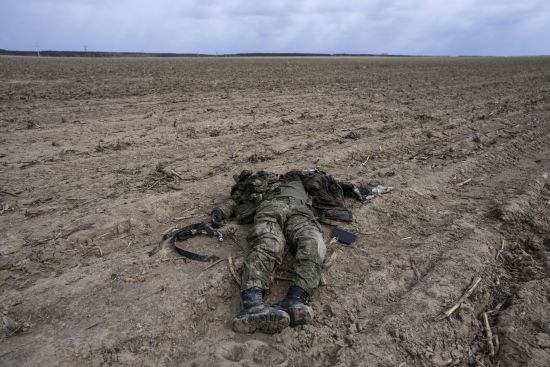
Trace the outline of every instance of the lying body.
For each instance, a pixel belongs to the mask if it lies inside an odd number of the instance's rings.
[[[348,222],[352,220],[351,211],[344,206],[344,196],[353,196],[363,200],[369,193],[364,189],[349,183],[338,182],[322,171],[315,170],[306,172],[294,171],[281,175],[261,171],[254,173],[246,170],[234,178],[236,182],[231,191],[231,197],[212,211],[212,221],[215,226],[222,226],[224,220],[234,217],[241,223],[255,223],[247,237],[250,251],[244,263],[241,283],[242,289],[241,311],[233,320],[233,330],[248,334],[257,330],[267,333],[277,333],[286,327],[310,323],[314,314],[307,301],[319,284],[321,277],[321,268],[326,250],[319,222],[329,222],[336,220]],[[270,281],[276,266],[282,263],[284,253],[287,246],[295,257],[293,283],[284,299],[274,305],[268,306],[263,303],[263,297],[270,286]]]

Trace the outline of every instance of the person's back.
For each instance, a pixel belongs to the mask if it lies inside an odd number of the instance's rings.
[[[273,196],[274,198],[287,197],[291,197],[295,199],[299,200],[305,203],[309,201],[308,195],[301,180],[297,179],[299,180],[294,180],[285,182],[283,181],[274,191]]]

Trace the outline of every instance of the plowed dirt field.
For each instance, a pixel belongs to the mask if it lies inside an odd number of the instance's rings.
[[[0,332],[0,366],[102,365],[187,366],[524,366],[550,366],[550,58],[260,58],[104,59],[0,57],[0,309],[5,321]],[[332,243],[328,246],[325,282],[310,300],[316,315],[313,325],[285,329],[280,335],[239,335],[230,330],[230,320],[239,309],[239,291],[224,260],[216,265],[172,259],[178,255],[168,245],[151,258],[146,253],[165,231],[171,227],[206,220],[212,207],[229,194],[233,175],[244,169],[283,171],[320,167],[340,179],[396,188],[366,204],[348,201],[356,220],[342,227],[360,236],[355,248]],[[198,236],[184,244],[189,250],[235,260],[238,272],[246,252],[247,227],[230,222],[224,228],[226,242]],[[286,292],[289,265],[279,267],[268,302],[274,302]],[[482,281],[450,317],[440,316],[459,299],[476,276]],[[483,318],[485,311],[494,337],[488,340]],[[330,228],[323,227],[328,244]]]

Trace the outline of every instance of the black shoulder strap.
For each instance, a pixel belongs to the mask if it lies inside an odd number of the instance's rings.
[[[205,262],[218,260],[220,258],[216,256],[207,256],[198,254],[184,249],[179,245],[175,245],[175,241],[184,241],[199,234],[205,234],[211,237],[217,237],[219,241],[223,241],[223,234],[219,231],[215,229],[209,224],[204,222],[200,222],[186,226],[182,228],[173,230],[168,232],[163,235],[161,240],[148,252],[149,256],[156,254],[161,248],[163,243],[167,241],[174,246],[177,252],[181,255],[192,260]]]

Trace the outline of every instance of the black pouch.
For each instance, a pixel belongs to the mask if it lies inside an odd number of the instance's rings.
[[[350,246],[354,245],[357,240],[357,236],[356,235],[352,233],[337,227],[334,227],[331,232],[331,237],[335,238],[340,242],[345,245]]]

